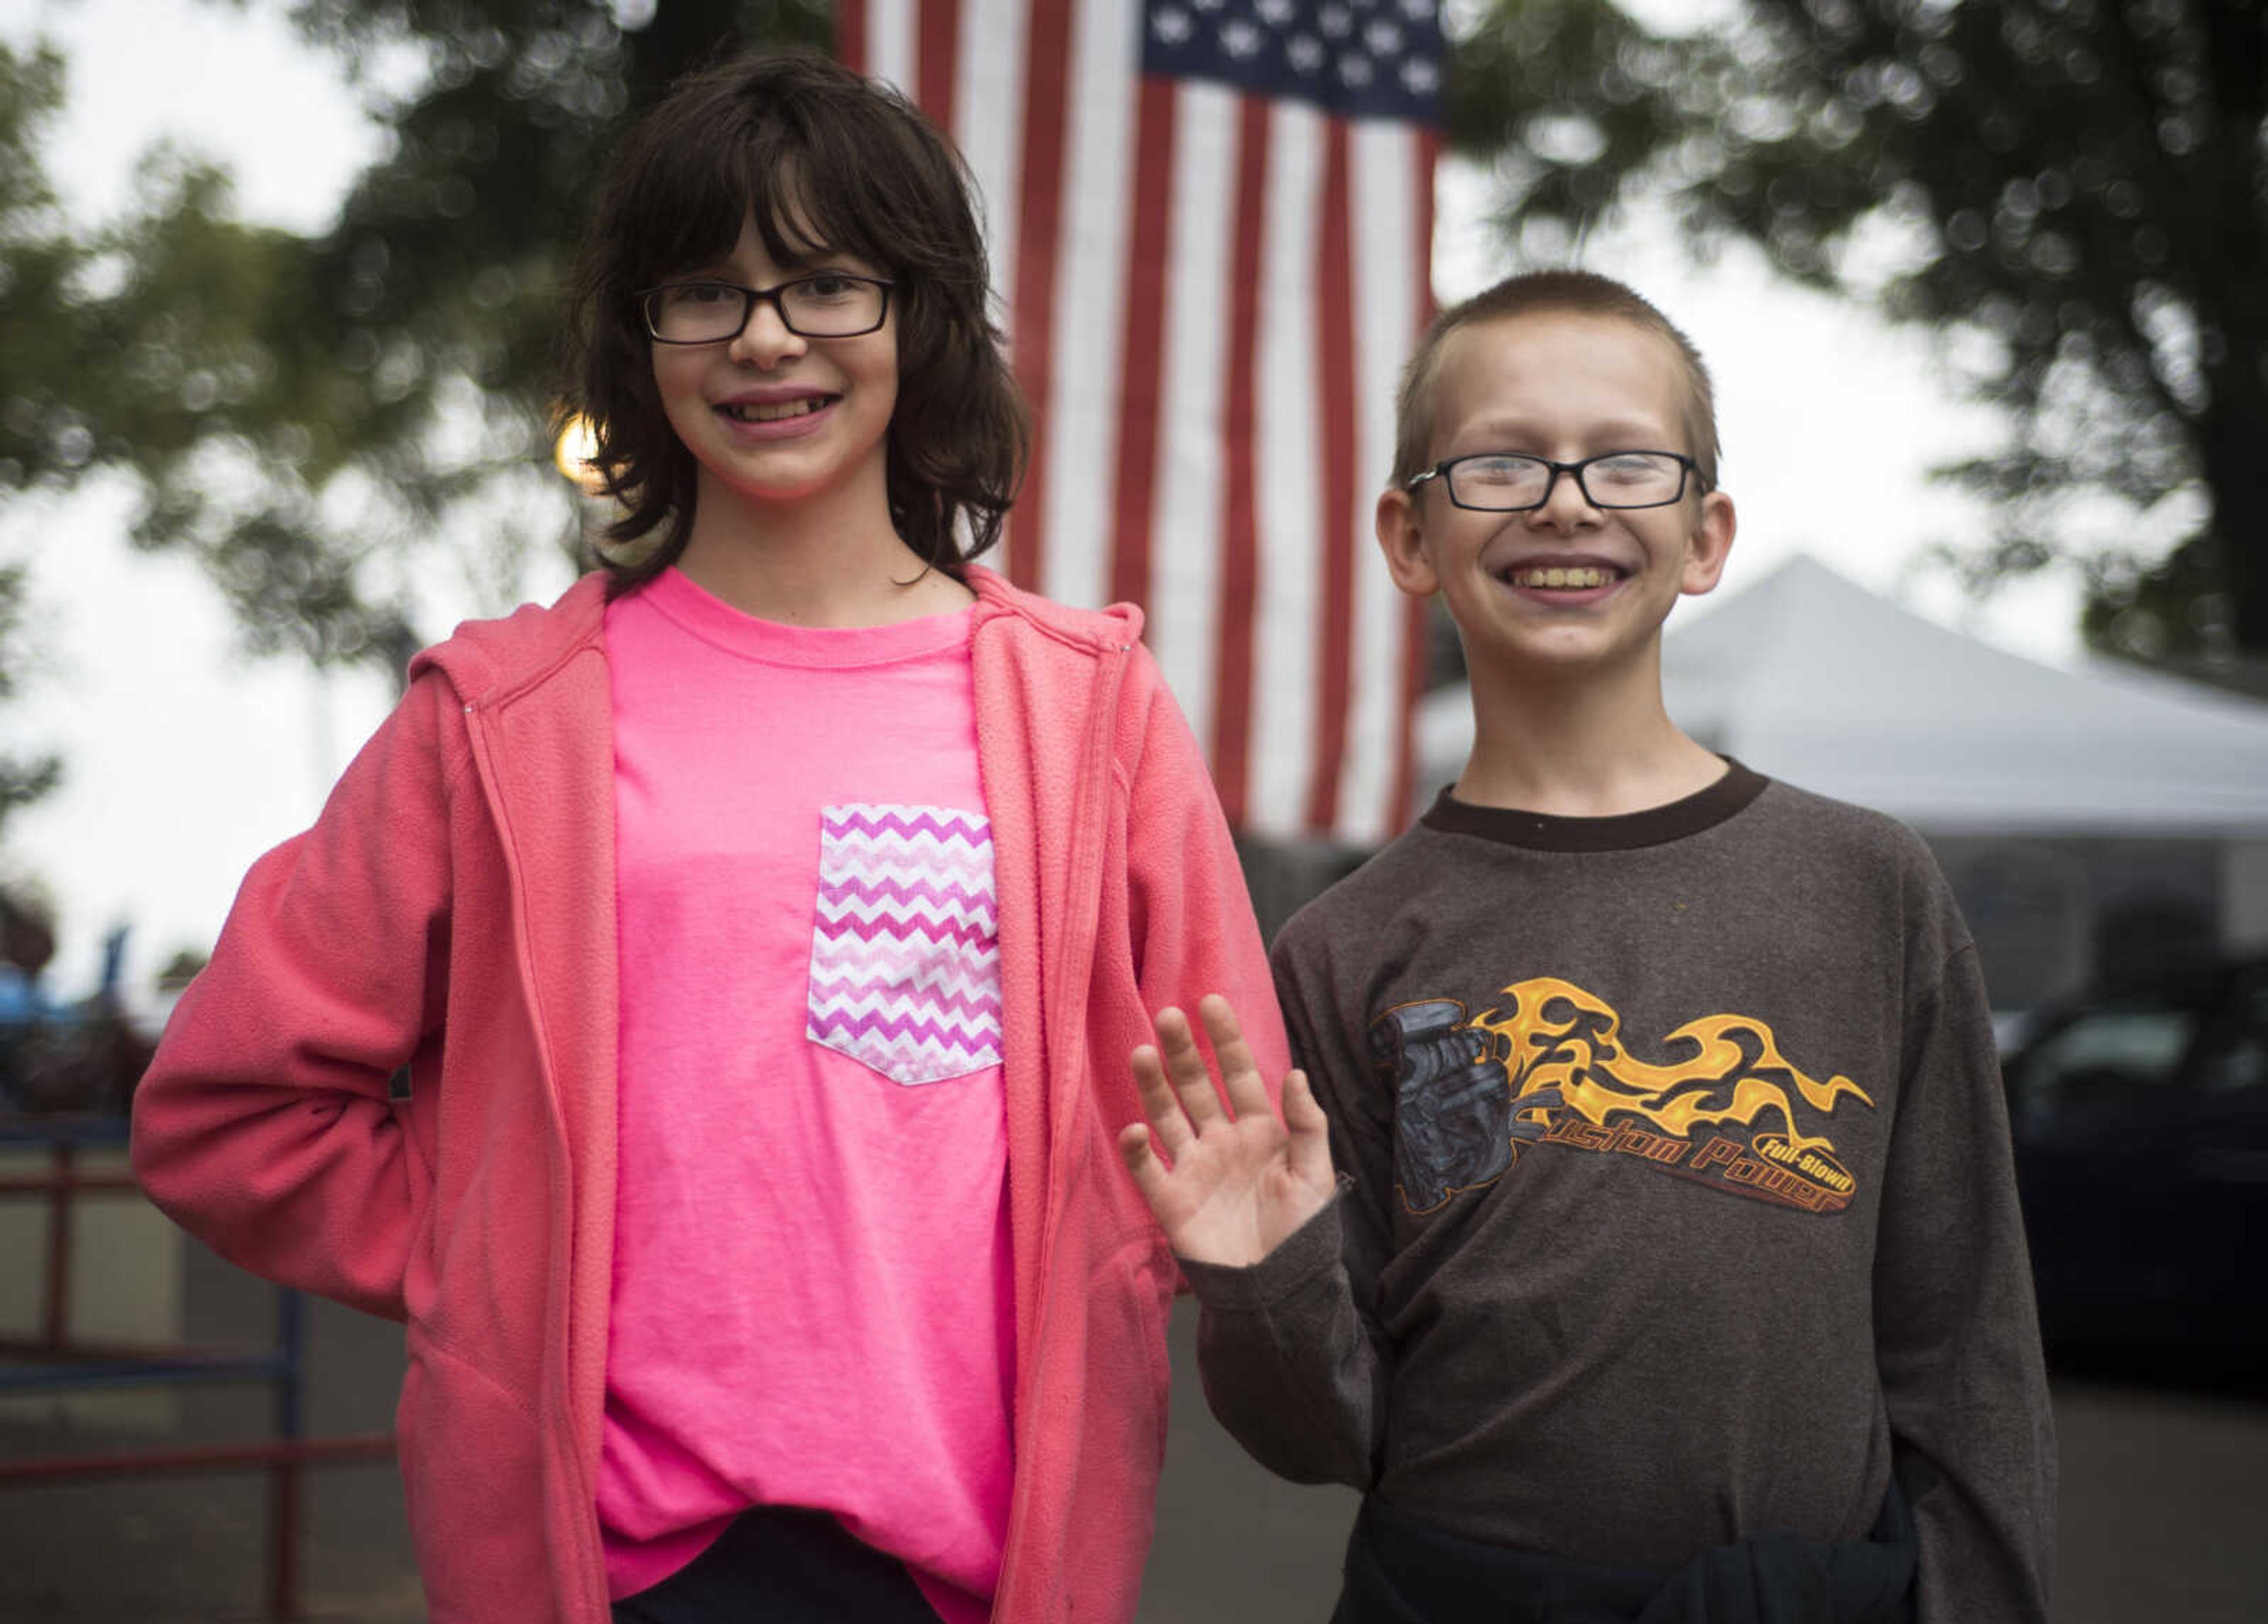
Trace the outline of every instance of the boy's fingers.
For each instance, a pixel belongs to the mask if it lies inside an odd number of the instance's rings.
[[[1142,1123],[1131,1123],[1123,1128],[1117,1135],[1116,1145],[1123,1162],[1145,1196],[1149,1194],[1150,1181],[1160,1176],[1164,1169],[1152,1146],[1150,1129]]]
[[[1144,1112],[1167,1157],[1177,1157],[1194,1135],[1167,1075],[1164,1063],[1157,1048],[1145,1045],[1133,1050],[1130,1062]]]
[[[1295,1135],[1328,1133],[1328,1119],[1316,1100],[1303,1069],[1294,1069],[1287,1074],[1283,1092],[1283,1113],[1288,1128]]]
[[[1256,1063],[1231,1005],[1220,995],[1207,995],[1198,1005],[1221,1070],[1221,1077],[1231,1107],[1240,1117],[1272,1111]]]
[[[1209,1124],[1226,1117],[1213,1083],[1211,1069],[1197,1045],[1186,1017],[1178,1010],[1170,1007],[1160,1011],[1155,1024],[1167,1074],[1191,1132],[1201,1135]],[[1166,1143],[1169,1154],[1177,1154],[1177,1142],[1169,1139]]]
[[[1318,1188],[1329,1189],[1335,1181],[1329,1147],[1328,1120],[1313,1094],[1304,1072],[1296,1069],[1287,1074],[1283,1091],[1284,1116],[1291,1141],[1289,1152],[1293,1166],[1306,1182]]]
[[[1122,1157],[1130,1172],[1134,1172],[1138,1181],[1142,1165],[1155,1158],[1151,1146],[1149,1128],[1142,1123],[1131,1123],[1122,1128],[1116,1137],[1116,1145]]]
[[[1160,1224],[1165,1223],[1170,1191],[1171,1171],[1157,1154],[1148,1128],[1137,1122],[1122,1129],[1116,1141],[1120,1157],[1138,1190]]]

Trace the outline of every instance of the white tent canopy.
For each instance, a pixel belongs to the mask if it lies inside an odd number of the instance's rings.
[[[1879,808],[1930,833],[2268,835],[2268,705],[2102,662],[2073,672],[2040,665],[1942,628],[1800,555],[1706,613],[1673,621],[1663,649],[1665,694],[1672,717],[1694,738],[1764,773],[1830,796]],[[1448,694],[1434,695],[1424,734],[1427,784],[1454,778],[1471,739],[1469,715],[1459,730]]]

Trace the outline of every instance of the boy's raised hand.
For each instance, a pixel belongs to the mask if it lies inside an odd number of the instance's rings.
[[[1228,1002],[1212,994],[1198,1006],[1219,1065],[1230,1109],[1225,1111],[1187,1018],[1177,1009],[1162,1010],[1154,1021],[1160,1044],[1136,1048],[1130,1061],[1149,1125],[1130,1124],[1118,1137],[1121,1156],[1177,1254],[1194,1261],[1241,1267],[1256,1263],[1326,1205],[1336,1188],[1324,1117],[1300,1070],[1290,1071],[1283,1087],[1283,1115],[1276,1113]]]

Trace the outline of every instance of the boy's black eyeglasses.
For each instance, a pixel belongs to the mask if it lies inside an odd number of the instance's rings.
[[[879,329],[886,320],[891,282],[850,273],[828,271],[811,274],[760,290],[718,281],[685,281],[647,290],[636,295],[648,333],[655,342],[669,344],[703,344],[733,340],[743,331],[759,302],[770,303],[788,332],[805,337],[836,338],[860,335]]]
[[[1689,456],[1668,452],[1616,452],[1566,463],[1520,453],[1477,453],[1447,459],[1411,479],[1404,489],[1414,492],[1427,481],[1440,478],[1454,506],[1476,511],[1523,512],[1548,503],[1560,474],[1572,475],[1587,503],[1599,509],[1641,509],[1672,504],[1683,497],[1688,474],[1698,466]]]

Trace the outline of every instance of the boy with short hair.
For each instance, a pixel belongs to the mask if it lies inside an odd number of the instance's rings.
[[[1412,829],[1285,926],[1273,956],[1296,1061],[1278,1118],[1225,1003],[1204,1006],[1227,1108],[1180,1011],[1134,1059],[1151,1127],[1128,1128],[1121,1148],[1203,1304],[1200,1359],[1215,1414],[1257,1459],[1285,1475],[1367,1490],[1348,1553],[1341,1624],[1519,1619],[2010,1622],[2044,1619],[2053,1472],[2050,1415],[1988,1013],[1973,946],[1926,848],[1891,819],[1769,781],[1680,733],[1660,697],[1660,626],[1676,599],[1715,586],[1733,540],[1705,370],[1688,341],[1633,291],[1587,272],[1517,276],[1440,316],[1405,375],[1395,479],[1376,506],[1379,542],[1405,592],[1443,594],[1466,649],[1477,738],[1462,775]]]

